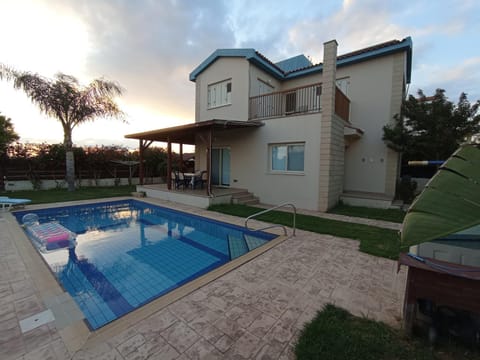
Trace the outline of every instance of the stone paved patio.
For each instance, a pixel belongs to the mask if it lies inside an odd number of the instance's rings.
[[[10,214],[1,214],[0,219],[0,359],[7,359],[168,359],[294,359],[293,346],[304,323],[310,320],[325,303],[330,302],[345,308],[356,315],[367,316],[399,327],[406,275],[404,268],[397,274],[396,262],[360,253],[356,241],[297,230],[297,236],[289,239],[258,257],[144,319],[131,324],[128,328],[98,344],[87,343],[74,353],[70,353],[53,321],[23,334],[20,330],[19,321],[46,309],[35,285],[12,238],[12,227]],[[243,225],[243,219],[211,213],[195,208],[195,213]],[[188,208],[176,206],[184,211]]]

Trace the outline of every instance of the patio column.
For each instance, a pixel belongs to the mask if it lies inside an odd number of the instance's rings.
[[[206,158],[207,162],[207,188],[207,196],[210,196],[212,192],[211,191],[211,154],[212,150],[213,132],[213,127],[210,127],[208,135],[207,148]]]
[[[144,183],[144,174],[143,155],[143,141],[141,138],[139,141],[139,181],[140,185],[143,185]]]
[[[183,160],[183,143],[180,143],[179,146],[179,169],[182,173],[184,171]]]
[[[144,162],[143,158],[144,152],[153,142],[153,140],[148,141],[141,139],[139,141],[139,181],[140,185],[144,185]]]
[[[172,186],[171,178],[172,166],[172,156],[171,141],[169,136],[167,139],[167,184],[168,191],[169,190],[171,190]]]

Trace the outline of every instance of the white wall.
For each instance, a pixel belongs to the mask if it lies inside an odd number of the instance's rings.
[[[7,181],[5,184],[5,191],[12,191],[33,190],[33,185],[31,181],[27,180],[20,180],[16,181]],[[80,186],[85,187],[91,187],[114,186],[116,179],[112,178],[106,178],[104,179],[82,179],[80,185]],[[65,181],[46,180],[42,180],[40,186],[40,190],[45,190],[59,188],[67,188],[67,185]],[[128,178],[118,178],[118,185],[128,185]],[[148,181],[152,180],[153,183],[161,183],[163,180],[160,178],[147,178],[144,180]],[[132,177],[132,185],[136,185],[139,184],[139,177]],[[75,182],[78,184],[78,181]]]
[[[196,121],[205,121],[214,119],[229,120],[248,120],[249,81],[249,62],[243,58],[220,58],[199,75],[196,80],[196,95],[197,107],[200,113],[196,117]],[[232,87],[231,104],[211,109],[207,109],[207,105],[208,85],[228,79],[232,79]]]
[[[214,147],[228,146],[231,151],[231,187],[247,189],[259,197],[261,202],[269,204],[277,204],[288,201],[293,203],[300,208],[316,210],[318,203],[318,179],[320,143],[319,145],[321,113],[305,115],[264,120],[265,126],[258,128],[235,130],[214,133]],[[284,143],[305,142],[305,170],[303,174],[276,174],[269,171],[269,143]],[[205,145],[201,142],[196,147],[197,152],[198,166],[205,166]]]
[[[401,54],[384,57],[337,69],[337,78],[349,76],[350,80],[348,95],[351,101],[350,112],[350,118],[352,125],[364,131],[363,137],[350,143],[345,153],[345,182],[344,187],[346,191],[357,191],[384,194],[386,190],[387,174],[386,166],[389,154],[387,148],[382,139],[384,126],[391,120],[392,115],[392,89],[403,86],[402,83],[394,84],[392,74],[394,70],[394,56],[405,56]]]

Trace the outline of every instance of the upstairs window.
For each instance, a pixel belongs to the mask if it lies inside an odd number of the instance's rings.
[[[209,109],[227,105],[231,104],[232,81],[230,79],[224,81],[209,85],[208,87],[207,104],[207,108]]]
[[[348,90],[350,82],[349,78],[344,78],[336,80],[336,85],[344,94],[348,96]]]

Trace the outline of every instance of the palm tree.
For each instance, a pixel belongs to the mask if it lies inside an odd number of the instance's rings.
[[[78,80],[73,76],[60,73],[56,74],[54,79],[45,78],[37,74],[6,69],[3,77],[13,79],[14,88],[23,90],[34,104],[38,106],[41,112],[53,117],[60,121],[64,132],[64,143],[66,154],[66,178],[69,191],[75,191],[75,168],[72,138],[72,131],[78,125],[93,120],[98,117],[110,117],[124,120],[124,114],[114,100],[115,96],[122,94],[123,90],[117,83],[100,79],[96,79],[86,86],[80,85]]]

